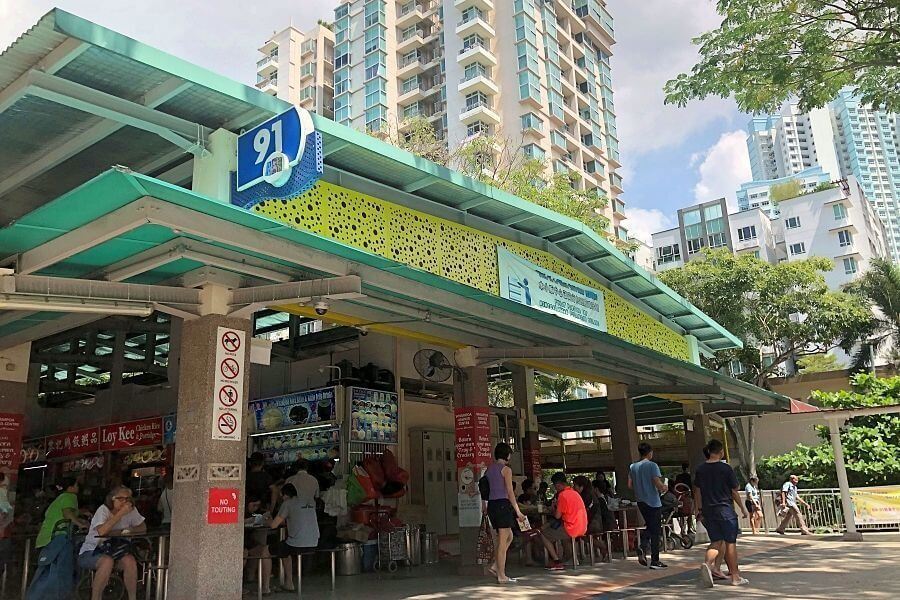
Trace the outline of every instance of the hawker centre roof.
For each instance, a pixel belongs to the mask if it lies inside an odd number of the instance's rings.
[[[456,306],[434,302],[426,322],[409,325],[424,331],[437,328],[435,315],[444,314],[443,328],[482,331],[497,327],[497,315],[523,317],[521,330],[532,329],[531,343],[603,344],[618,360],[607,359],[606,370],[645,384],[703,383],[713,396],[751,404],[784,407],[787,399],[622,340],[348,246],[189,191],[195,157],[205,155],[213,131],[220,128],[238,133],[290,108],[288,103],[55,8],[0,55],[0,224],[0,253],[23,289],[48,285],[34,278],[82,278],[138,284],[164,284],[199,267],[242,264],[259,281],[284,283],[339,273],[372,273],[358,282],[346,278],[334,293],[373,319],[391,320],[429,304],[429,290],[442,290],[461,300]],[[313,121],[323,140],[324,180],[545,252],[601,284],[677,334],[695,336],[703,353],[741,345],[738,339],[583,224],[476,181],[315,114]],[[51,325],[60,312],[0,312],[0,347],[59,331],[63,324]],[[380,285],[386,275],[406,277],[421,287]],[[153,266],[145,259],[162,250],[176,257]],[[325,256],[341,258],[353,267],[327,268]],[[122,216],[137,204],[142,226]],[[183,294],[169,304],[189,306],[193,298]],[[130,228],[114,229],[117,219],[130,222]],[[323,253],[308,261],[307,247]],[[273,242],[297,245],[290,253]]]

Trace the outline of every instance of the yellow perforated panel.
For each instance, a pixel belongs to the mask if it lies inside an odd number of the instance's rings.
[[[590,278],[549,253],[481,232],[477,230],[397,205],[325,182],[319,182],[310,191],[293,199],[268,201],[256,205],[253,210],[294,227],[302,229],[493,294],[499,296],[499,280],[496,251],[498,245],[540,266],[577,282],[603,290],[608,332],[629,342],[653,349],[682,360],[690,360],[688,344],[681,336]]]

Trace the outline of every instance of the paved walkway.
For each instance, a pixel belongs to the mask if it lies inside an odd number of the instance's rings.
[[[519,567],[513,557],[509,573],[520,579],[518,584],[501,586],[486,578],[467,579],[455,574],[455,562],[445,561],[438,565],[401,569],[395,574],[370,574],[352,577],[338,577],[337,592],[330,592],[328,577],[314,576],[304,582],[304,598],[341,599],[359,597],[374,600],[408,598],[418,600],[468,598],[503,599],[553,598],[563,600],[679,597],[684,598],[803,598],[837,600],[891,599],[900,597],[900,534],[869,534],[862,544],[845,543],[835,538],[813,538],[765,536],[742,538],[740,549],[745,576],[752,582],[749,587],[736,589],[720,586],[710,590],[697,588],[697,567],[702,559],[703,548],[674,552],[662,557],[671,567],[664,571],[650,571],[639,567],[635,559],[558,573]],[[267,598],[282,600],[297,598],[296,594],[276,594]]]

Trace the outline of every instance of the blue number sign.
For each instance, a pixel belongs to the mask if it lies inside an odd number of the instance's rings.
[[[308,135],[314,131],[313,121],[309,113],[305,110],[294,107],[240,135],[238,139],[236,191],[242,191],[259,183],[266,182],[278,187],[286,182],[290,177],[291,169],[299,163],[303,155]]]

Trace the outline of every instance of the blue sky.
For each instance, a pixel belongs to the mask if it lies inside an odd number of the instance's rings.
[[[735,188],[750,177],[744,141],[747,117],[739,113],[731,100],[714,99],[695,103],[684,109],[663,106],[662,86],[667,79],[693,66],[697,54],[689,39],[719,24],[712,0],[606,0],[616,21],[617,44],[614,48],[613,78],[622,161],[629,230],[645,240],[651,232],[671,226],[675,209],[695,202],[725,196],[733,201]],[[124,3],[119,0],[0,0],[0,48],[4,48],[55,5],[245,83],[255,82],[256,48],[274,31],[292,23],[301,29],[313,25],[318,18],[332,18],[337,0],[267,0],[264,4],[234,0],[136,0]]]

